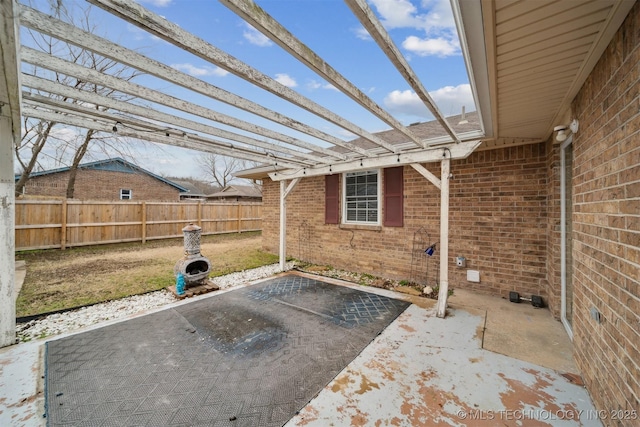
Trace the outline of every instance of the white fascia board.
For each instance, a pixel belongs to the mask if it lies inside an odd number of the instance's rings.
[[[395,154],[382,155],[375,158],[370,158],[341,162],[326,166],[325,165],[308,168],[289,169],[281,171],[277,171],[269,173],[269,177],[274,181],[279,181],[289,179],[307,177],[330,175],[336,173],[342,173],[381,168],[400,166],[416,163],[423,163],[438,162],[444,159],[463,159],[469,156],[474,150],[480,146],[481,142],[477,140],[453,144],[449,146]]]
[[[488,54],[493,59],[495,54],[491,45],[491,52],[487,52],[485,28],[483,18],[491,13],[488,1],[475,1],[451,0],[452,11],[458,32],[461,48],[468,74],[470,84],[484,134],[488,137],[495,137],[494,116],[492,97],[496,95],[491,89],[490,75],[495,76],[495,70],[489,69]]]

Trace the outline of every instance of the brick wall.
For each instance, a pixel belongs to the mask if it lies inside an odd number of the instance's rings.
[[[450,267],[449,282],[451,287],[468,288],[505,297],[511,289],[524,295],[539,294],[546,297],[547,288],[546,273],[547,182],[545,143],[473,153],[467,160],[452,161],[451,171],[453,175],[450,191]],[[408,165],[404,170],[404,228],[382,227],[371,230],[324,224],[324,178],[304,178],[287,198],[288,223],[287,246],[289,255],[315,263],[397,279],[412,279],[413,242],[415,233],[423,227],[433,243],[439,241],[440,191]],[[277,253],[279,228],[278,215],[279,184],[266,179],[263,188],[263,243],[266,250]],[[436,247],[436,254],[426,261],[430,283],[438,279],[439,253]],[[481,283],[467,282],[466,269],[480,270]],[[456,268],[455,256],[465,256],[467,268]],[[425,165],[435,176],[440,176],[439,164]]]
[[[640,4],[636,3],[631,12],[581,89],[572,106],[575,116],[580,120],[580,129],[574,140],[573,197],[574,285],[575,291],[573,324],[575,357],[587,387],[597,407],[604,410],[638,410],[640,406],[640,100],[640,47]],[[603,320],[599,325],[589,314],[593,307],[602,314]],[[608,419],[606,425],[625,425]]]
[[[133,194],[132,200],[157,201],[179,201],[179,190],[144,173],[131,173],[86,169],[79,169],[76,177],[74,195],[74,199],[85,200],[120,200],[120,189],[131,189]],[[60,198],[65,198],[69,172],[62,172],[43,176],[31,177],[27,184],[25,194],[29,196],[48,196]]]

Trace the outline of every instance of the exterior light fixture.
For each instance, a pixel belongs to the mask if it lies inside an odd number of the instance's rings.
[[[568,137],[567,130],[573,134],[577,134],[579,127],[579,122],[577,119],[573,119],[569,125],[559,125],[554,128],[554,132],[557,132],[556,138],[555,136],[556,141],[561,142],[565,141]]]
[[[562,142],[566,140],[568,135],[566,134],[567,126],[565,125],[559,125],[554,128],[554,132],[558,132],[555,138],[557,142]]]

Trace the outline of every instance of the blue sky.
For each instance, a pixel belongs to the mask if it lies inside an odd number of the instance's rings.
[[[355,85],[404,124],[430,120],[432,116],[363,28],[342,0],[259,0],[255,2]],[[389,129],[387,125],[366,111],[250,26],[219,2],[200,0],[140,0],[142,5],[296,91],[371,132]],[[469,112],[475,109],[452,15],[449,0],[370,0],[370,5],[445,116],[459,114],[463,104]],[[159,39],[96,8],[91,13],[99,34],[210,83],[347,140],[355,137],[348,132],[276,97],[197,57],[182,51]],[[199,153],[172,147],[147,146],[139,149],[137,163],[157,174],[198,177],[199,172],[188,162]],[[210,108],[299,137],[295,132],[263,120],[245,112],[178,87],[146,77],[137,81]],[[104,154],[94,153],[99,159]]]

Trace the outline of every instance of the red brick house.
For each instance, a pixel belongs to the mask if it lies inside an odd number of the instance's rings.
[[[113,158],[79,165],[75,183],[74,199],[83,200],[114,200],[161,201],[180,201],[180,194],[188,191],[183,186],[156,175],[120,158]],[[65,198],[67,185],[69,177],[69,167],[32,173],[24,189],[24,196],[42,196],[56,198]]]
[[[640,93],[640,5],[636,2],[615,1],[589,4],[574,2],[522,2],[516,7],[505,2],[457,2],[469,48],[468,59],[474,66],[473,85],[479,96],[479,114],[470,114],[467,126],[481,121],[489,136],[469,157],[451,161],[449,180],[449,286],[455,288],[467,288],[507,298],[509,291],[542,295],[552,315],[563,322],[574,345],[574,356],[595,405],[604,411],[640,409]],[[410,279],[414,234],[423,227],[436,245],[435,258],[438,254],[441,195],[418,168],[407,165],[300,178],[296,185],[285,189],[272,167],[244,171],[239,177],[263,180],[263,247],[273,253],[279,249],[281,194],[286,198],[286,254],[314,263],[396,279]],[[583,19],[608,20],[608,29],[564,41]],[[433,176],[440,176],[440,163],[421,164]],[[456,267],[455,257],[465,257],[466,267]],[[454,128],[461,117],[448,118]],[[394,134],[388,134],[384,141],[393,141]]]

